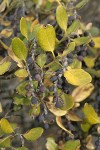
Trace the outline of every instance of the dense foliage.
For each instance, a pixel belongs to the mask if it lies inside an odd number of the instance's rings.
[[[54,126],[55,122],[58,126],[56,130],[57,134],[54,140],[53,134],[48,136],[45,146],[47,150],[89,150],[100,149],[100,141],[99,137],[100,131],[100,119],[99,115],[100,91],[99,87],[100,85],[100,59],[99,55],[100,41],[100,37],[93,37],[86,26],[81,22],[81,18],[77,13],[87,2],[87,0],[83,0],[78,3],[70,0],[56,0],[38,1],[34,0],[29,2],[32,7],[28,8],[28,1],[13,1],[5,0],[0,4],[1,22],[2,26],[11,26],[11,29],[2,29],[0,33],[1,40],[0,41],[2,53],[0,57],[0,80],[4,79],[8,80],[15,79],[9,83],[13,90],[10,94],[9,102],[4,103],[3,98],[0,103],[0,148],[20,150],[34,149],[28,143],[28,141],[34,142],[39,138],[44,136],[45,132]],[[25,129],[23,123],[23,118],[27,120]],[[19,18],[11,18],[18,14]],[[4,20],[7,16],[11,16],[8,20]],[[17,119],[20,115],[21,123]],[[58,127],[62,129],[58,133]],[[94,102],[98,100],[98,104]],[[45,150],[41,146],[41,150]],[[12,14],[15,10],[15,14],[11,15]],[[23,15],[20,17],[20,12]],[[97,144],[94,144],[95,140]]]

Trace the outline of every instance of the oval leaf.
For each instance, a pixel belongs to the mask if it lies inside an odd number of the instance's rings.
[[[5,118],[1,119],[0,124],[1,128],[4,133],[9,134],[15,131],[13,129],[9,122],[5,119],[3,119]]]
[[[11,66],[11,62],[10,61],[6,61],[4,58],[0,63],[0,75],[2,75],[9,70],[10,66]]]
[[[75,103],[76,102],[80,102],[84,100],[89,96],[90,96],[90,95],[92,92],[94,88],[93,84],[90,83],[82,86],[80,86],[78,87],[73,90],[72,95],[74,98]]]
[[[20,21],[20,28],[21,34],[27,38],[28,40],[28,26],[25,18],[23,16]]]
[[[11,138],[12,140],[13,136],[9,136],[5,138],[4,137],[1,141],[0,139],[0,148],[10,148],[11,146],[11,141],[12,143]]]
[[[41,54],[37,57],[36,61],[38,65],[42,68],[43,68],[44,64],[45,66],[46,60],[46,54]]]
[[[81,69],[71,69],[67,71],[64,73],[64,76],[66,79],[70,84],[78,86],[90,83],[92,79],[89,73],[88,73]]]
[[[76,150],[80,145],[80,140],[70,140],[66,142],[64,146],[64,150]]]
[[[61,29],[65,31],[66,32],[67,27],[68,17],[66,12],[66,8],[65,10],[64,6],[60,5],[57,7],[56,14],[56,18],[57,22]]]
[[[20,69],[18,70],[14,73],[17,77],[21,78],[25,78],[28,77],[28,72],[24,69]]]
[[[100,123],[100,118],[97,114],[94,109],[90,104],[89,106],[87,102],[84,106],[83,111],[84,114],[86,118],[90,124],[95,124]]]
[[[47,150],[58,150],[58,146],[55,142],[55,141],[52,137],[48,137],[47,140],[46,146]]]
[[[25,45],[22,40],[18,39],[20,38],[15,37],[12,41],[12,49],[15,55],[22,60],[24,60],[25,62],[27,55],[27,50]]]
[[[77,31],[78,30],[80,26],[80,22],[77,20],[75,20],[68,29],[67,32],[67,34],[70,34]]]
[[[55,29],[52,27],[54,26],[48,25],[46,27],[42,25],[38,28],[37,35],[37,37],[38,43],[43,50],[45,51],[49,51],[53,52],[54,51],[56,38]]]
[[[72,40],[75,42],[76,46],[78,46],[84,44],[88,44],[90,42],[91,38],[89,37],[80,37]]]
[[[30,141],[34,141],[38,139],[42,134],[43,132],[43,128],[39,127],[35,128],[34,128],[27,132],[28,133],[23,134],[24,138]]]

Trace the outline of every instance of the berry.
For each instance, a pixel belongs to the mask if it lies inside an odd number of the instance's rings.
[[[50,78],[51,82],[55,82],[57,80],[57,76],[53,76]]]
[[[41,76],[38,74],[35,75],[35,80],[37,81],[41,81]]]
[[[46,89],[44,85],[41,85],[40,88],[39,88],[42,93],[43,93],[47,90]]]
[[[84,31],[83,35],[84,33],[84,36],[89,36],[89,33],[86,31]]]
[[[47,123],[45,123],[44,126],[45,129],[49,129],[49,124]]]
[[[79,57],[78,55],[78,60],[81,61],[83,61],[84,57],[80,55]]]
[[[94,41],[92,39],[89,43],[90,48],[91,47],[94,47],[95,45]]]
[[[38,98],[34,96],[33,96],[31,100],[32,105],[33,104],[37,104],[38,100]]]
[[[27,90],[31,89],[30,83],[29,85],[28,83],[25,87],[26,91]]]
[[[44,121],[44,115],[43,114],[39,116],[38,119],[40,123]]]

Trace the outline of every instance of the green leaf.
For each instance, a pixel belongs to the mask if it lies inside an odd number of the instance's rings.
[[[87,120],[90,124],[95,124],[100,123],[100,118],[96,112],[95,112],[94,108],[90,105],[89,106],[87,102],[84,106],[83,111],[84,114]]]
[[[55,30],[56,29],[52,28],[54,27],[48,24],[47,26],[41,25],[42,26],[38,27],[37,36],[38,43],[43,50],[46,51],[51,51],[53,53],[55,46],[56,37]]]
[[[20,28],[21,34],[27,38],[28,40],[28,26],[25,18],[23,16],[20,21]]]
[[[84,120],[81,125],[82,131],[84,132],[88,132],[91,126],[90,122],[89,124],[86,120]]]
[[[61,109],[69,111],[67,110],[70,110],[74,105],[74,101],[73,97],[67,94],[63,93],[61,96],[61,97],[63,101],[63,107]]]
[[[89,0],[82,0],[82,1],[78,3],[75,7],[77,9],[79,9],[83,7]]]
[[[58,150],[58,146],[55,142],[54,138],[50,137],[48,137],[47,140],[46,146],[47,150]]]
[[[12,49],[15,55],[20,59],[26,61],[27,55],[27,49],[25,45],[22,40],[18,39],[20,38],[15,37],[12,41]]]
[[[92,79],[93,78],[89,75],[91,74],[89,74],[85,71],[82,69],[70,69],[67,71],[65,71],[64,76],[66,79],[70,84],[78,86],[90,83]]]
[[[83,44],[88,44],[90,42],[91,38],[89,37],[78,37],[80,38],[73,39],[73,40],[77,46],[79,46]]]
[[[39,127],[35,128],[34,128],[27,132],[28,133],[23,134],[24,138],[25,138],[30,141],[34,141],[38,139],[43,133],[44,129],[43,131],[43,128]]]
[[[80,145],[80,140],[70,140],[66,142],[64,146],[64,150],[76,150]]]
[[[90,57],[88,56],[84,58],[84,61],[87,67],[92,68],[94,67],[96,58],[94,57]]]
[[[2,75],[9,70],[10,66],[11,66],[11,62],[7,60],[6,59],[5,57],[0,63],[0,75]]]
[[[24,69],[20,69],[18,70],[14,73],[17,77],[21,78],[25,78],[28,77],[28,72]]]
[[[17,95],[13,97],[14,101],[14,104],[19,105],[30,105],[31,104],[30,100],[25,97],[24,97],[21,95]]]
[[[40,113],[40,105],[36,106],[38,105],[33,105],[29,112],[29,115],[35,116],[33,115],[38,116]]]
[[[82,62],[77,59],[73,59],[73,63],[70,64],[70,67],[73,69],[81,69],[82,65]]]
[[[80,25],[80,22],[77,20],[75,20],[68,29],[67,31],[67,35],[68,33],[69,35],[74,32],[75,32],[79,29]]]
[[[36,62],[38,65],[38,67],[39,65],[42,69],[44,65],[45,65],[47,57],[46,58],[46,54],[41,54],[37,57]]]
[[[0,122],[0,124],[1,128],[4,133],[9,134],[13,132],[14,132],[14,131],[11,125],[7,120],[7,119],[2,118]]]
[[[11,138],[12,140],[13,136],[9,136],[0,140],[0,148],[10,148],[11,146],[11,141],[12,143]]]
[[[61,29],[65,31],[66,32],[67,27],[68,17],[66,12],[66,8],[65,10],[64,6],[60,5],[57,7],[56,14],[56,18],[57,22]]]

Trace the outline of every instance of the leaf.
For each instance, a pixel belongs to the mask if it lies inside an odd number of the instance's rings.
[[[74,69],[81,69],[82,65],[82,62],[76,59],[73,59],[73,63],[70,64],[71,68]]]
[[[72,91],[72,97],[74,97],[74,101],[76,102],[80,102],[84,100],[89,96],[90,96],[90,95],[94,89],[94,88],[93,84],[90,83],[82,86],[80,86],[76,88]]]
[[[28,26],[25,18],[23,16],[20,21],[20,28],[21,34],[27,38],[28,41]]]
[[[32,32],[36,24],[37,26],[38,22],[39,24],[38,19],[35,19],[32,23],[30,28],[30,32]]]
[[[71,42],[66,50],[63,51],[63,55],[62,53],[61,56],[65,56],[71,52],[74,51],[75,47],[75,42]]]
[[[36,62],[38,65],[38,67],[39,65],[42,69],[44,65],[45,65],[47,57],[46,58],[46,54],[41,54],[37,57]]]
[[[9,37],[12,35],[13,31],[12,29],[3,29],[0,33],[0,37],[8,38]]]
[[[56,37],[55,30],[56,29],[52,28],[54,27],[48,24],[46,27],[42,25],[39,27],[38,26],[37,37],[38,43],[43,50],[46,51],[51,51],[53,53],[55,46]]]
[[[84,58],[84,61],[87,67],[92,68],[94,67],[96,58],[90,57],[88,57],[88,56]]]
[[[11,125],[7,120],[7,119],[2,118],[0,122],[0,125],[3,132],[7,134],[13,133],[14,131]]]
[[[80,145],[80,140],[70,140],[66,142],[64,146],[64,150],[76,150]]]
[[[73,97],[67,94],[63,93],[61,96],[61,97],[63,101],[63,107],[61,109],[69,111],[67,110],[70,110],[74,105],[74,101]]]
[[[91,68],[87,68],[86,71],[90,73],[91,75],[95,75],[96,77],[100,77],[100,70],[96,70]]]
[[[14,99],[14,104],[19,105],[30,105],[31,103],[29,99],[25,97],[24,97],[21,95],[16,95],[12,98]]]
[[[5,1],[1,1],[3,2],[0,4],[0,13],[1,13],[6,9],[6,5]]]
[[[15,37],[12,41],[12,49],[15,55],[20,59],[26,61],[27,54],[27,50],[25,45],[22,40],[18,39],[20,38]]]
[[[95,124],[100,123],[100,118],[97,114],[94,109],[91,105],[88,105],[88,103],[85,103],[83,110],[83,112],[87,120],[90,124]]]
[[[17,77],[21,78],[25,78],[28,77],[28,72],[24,69],[20,69],[18,70],[14,73]]]
[[[76,46],[79,46],[83,44],[88,44],[90,42],[91,38],[89,37],[81,37],[73,39],[74,43],[75,41]]]
[[[51,112],[56,116],[64,116],[67,112],[67,110],[63,110],[55,107],[55,106],[52,102],[51,104],[47,104],[47,106],[50,112]]]
[[[93,40],[95,43],[95,48],[100,48],[100,37],[94,37]]]
[[[46,146],[47,150],[58,150],[58,146],[55,142],[55,141],[52,137],[48,137],[47,140]]]
[[[0,113],[2,113],[2,106],[0,101]]]
[[[76,114],[75,113],[74,111],[73,113],[72,109],[70,112],[69,110],[67,115],[69,120],[74,121],[82,121],[82,119]]]
[[[89,74],[83,70],[81,69],[71,69],[69,70],[64,73],[64,76],[69,83],[73,85],[79,86],[90,83],[92,79],[93,78],[89,75],[91,74]]]
[[[43,128],[39,127],[35,128],[34,128],[27,132],[28,133],[23,134],[24,138],[30,141],[34,141],[38,139],[43,133],[44,129],[43,131]]]
[[[73,138],[74,136],[71,132],[64,127],[62,123],[61,117],[56,116],[58,117],[56,117],[56,122],[59,127],[65,131]]]
[[[10,148],[11,146],[11,141],[12,143],[11,138],[12,140],[13,136],[9,136],[5,138],[4,137],[1,141],[0,139],[0,148]]]
[[[75,20],[67,30],[67,34],[69,35],[74,32],[75,32],[79,29],[80,25],[80,22],[77,20]]]
[[[91,124],[89,123],[85,120],[84,120],[81,125],[82,131],[84,132],[88,132],[91,127]]]
[[[56,18],[57,22],[61,29],[65,31],[66,32],[67,27],[68,17],[66,11],[67,10],[63,7],[65,6],[59,5],[56,10]]]
[[[0,75],[2,75],[9,70],[9,69],[11,65],[11,63],[8,59],[8,57],[5,57],[4,59],[0,61]]]
[[[78,3],[75,7],[77,9],[79,9],[83,7],[89,0],[82,0],[82,1]]]

